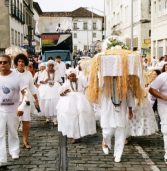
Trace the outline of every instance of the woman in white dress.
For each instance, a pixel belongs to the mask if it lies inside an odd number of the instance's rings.
[[[40,81],[39,92],[40,101],[41,111],[42,115],[46,117],[46,122],[50,122],[49,121],[50,118],[56,126],[57,124],[57,113],[56,106],[59,98],[59,94],[60,82],[62,82],[62,80],[58,69],[56,68],[55,63],[53,60],[49,60],[47,63],[47,68],[43,73],[43,77],[42,75],[43,80]]]
[[[26,105],[23,110],[24,113],[22,117],[21,118],[22,123],[23,139],[23,144],[24,148],[29,149],[31,148],[31,145],[29,143],[29,134],[30,126],[31,116],[30,116],[33,104],[35,101],[35,105],[39,107],[36,89],[33,82],[33,78],[31,73],[25,69],[26,65],[27,67],[29,62],[27,57],[23,54],[18,54],[14,59],[14,63],[16,67],[16,70],[15,70],[18,74],[25,82],[28,88],[28,101],[26,101]],[[22,96],[21,97],[22,99]]]
[[[73,138],[71,142],[71,143],[75,143],[80,138],[87,135],[91,135],[96,133],[96,126],[95,117],[91,106],[89,102],[83,92],[84,92],[85,86],[86,85],[83,80],[79,78],[77,80],[76,76],[76,72],[75,69],[71,68],[72,69],[69,69],[67,74],[68,78],[68,79],[63,85],[60,90],[60,96],[61,96],[57,106],[58,118],[58,131],[62,132],[63,135],[66,136],[65,135],[69,138]]]
[[[40,84],[40,81],[44,80],[43,79],[43,74],[44,76],[43,72],[44,72],[46,68],[46,64],[45,63],[41,63],[39,66],[39,71],[35,73],[34,77],[33,80],[34,78],[34,83],[36,86],[38,88]]]

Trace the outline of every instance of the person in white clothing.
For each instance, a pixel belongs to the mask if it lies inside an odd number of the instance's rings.
[[[62,79],[61,79],[59,70],[58,69],[56,65],[55,67],[55,61],[51,60],[50,59],[47,63],[47,69],[43,72],[42,76],[43,80],[40,81],[39,92],[40,101],[41,111],[42,115],[46,117],[46,122],[49,122],[50,118],[52,120],[55,125],[57,125],[57,121],[56,116],[57,118],[57,112],[56,107],[59,97],[59,93],[60,83],[62,83]]]
[[[109,154],[109,150],[111,147],[111,139],[114,135],[115,139],[114,154],[114,161],[120,163],[124,147],[125,140],[127,117],[131,120],[133,116],[134,100],[135,98],[141,102],[143,98],[143,91],[140,79],[142,76],[142,69],[141,58],[137,54],[133,54],[129,51],[125,50],[120,47],[113,47],[104,53],[100,53],[95,56],[92,60],[88,85],[87,92],[89,100],[92,102],[100,105],[100,122],[103,136],[102,147],[104,154]]]
[[[56,62],[56,64],[59,70],[60,74],[61,77],[63,82],[65,81],[66,68],[65,63],[61,61],[61,57],[59,56],[57,56],[55,60]]]
[[[38,88],[40,84],[40,80],[41,82],[43,80],[42,76],[43,78],[43,72],[44,72],[46,68],[46,64],[44,62],[40,64],[39,65],[39,71],[35,73],[34,78],[33,76],[34,83],[36,86]]]
[[[106,97],[105,95],[102,99],[101,108],[101,118],[100,118],[103,136],[102,148],[104,153],[107,154],[109,154],[109,149],[111,149],[111,139],[114,135],[115,137],[115,141],[114,154],[115,162],[120,162],[124,147],[125,140],[126,138],[125,133],[127,109],[128,109],[128,118],[131,119],[132,119],[133,115],[132,108],[134,105],[134,97],[133,97],[131,92],[130,92],[126,95],[128,96],[120,101],[116,102],[113,101],[115,100],[110,97]]]
[[[60,96],[61,96],[57,105],[58,121],[58,131],[62,132],[63,135],[69,137],[67,138],[72,138],[72,139],[71,143],[75,143],[79,141],[77,140],[82,137],[87,135],[91,135],[96,133],[96,128],[95,115],[94,115],[92,107],[84,94],[84,91],[86,86],[86,82],[80,78],[77,78],[75,69],[71,68],[72,69],[69,69],[67,73],[68,79],[62,86],[60,89]]]
[[[11,58],[7,55],[0,55],[0,167],[4,167],[2,166],[7,162],[7,158],[6,137],[6,126],[7,124],[8,132],[8,144],[9,152],[13,159],[15,159],[19,158],[19,154],[20,150],[19,145],[19,139],[17,130],[19,125],[19,118],[16,116],[20,116],[23,115],[23,111],[17,111],[18,105],[19,107],[20,92],[20,90],[22,94],[24,94],[26,89],[26,85],[25,83],[14,71],[10,70],[11,66]]]
[[[152,95],[158,99],[158,110],[160,117],[161,123],[161,131],[163,135],[164,143],[165,154],[164,157],[165,162],[167,165],[167,71],[166,71],[162,73],[151,83],[149,91]]]
[[[23,142],[23,147],[30,150],[31,146],[29,142],[29,131],[30,129],[31,113],[34,101],[36,107],[40,107],[39,106],[37,95],[37,91],[33,81],[33,78],[31,73],[25,69],[26,65],[27,67],[29,62],[27,57],[23,54],[18,54],[14,59],[14,63],[16,67],[15,71],[18,75],[18,76],[22,78],[26,84],[28,89],[28,99],[27,104],[24,108],[23,110],[24,112],[23,116],[21,118],[22,124]],[[22,99],[22,96],[21,97]]]

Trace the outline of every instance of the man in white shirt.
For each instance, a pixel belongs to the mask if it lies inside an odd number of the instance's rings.
[[[56,63],[60,73],[60,77],[62,78],[63,82],[65,81],[65,77],[66,69],[65,63],[61,61],[61,57],[59,56],[57,56],[55,62],[56,60]]]
[[[167,72],[164,72],[161,74],[151,83],[149,91],[152,95],[158,99],[158,111],[160,116],[161,122],[161,131],[163,135],[164,143],[165,154],[164,157],[165,162],[167,165]]]
[[[24,112],[20,111],[16,111],[19,105],[20,94],[20,90],[23,96],[26,90],[26,86],[24,83],[18,76],[15,72],[10,70],[11,66],[11,58],[7,55],[0,55],[0,167],[3,167],[4,165],[7,161],[6,138],[6,126],[7,124],[8,132],[8,142],[9,152],[13,159],[15,159],[19,158],[19,151],[20,153],[19,144],[19,139],[17,130],[19,125],[19,120],[18,116],[22,116]]]

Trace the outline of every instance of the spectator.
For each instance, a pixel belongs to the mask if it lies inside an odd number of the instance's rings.
[[[19,125],[19,120],[18,116],[24,115],[22,111],[17,111],[17,108],[19,104],[20,92],[20,90],[23,95],[25,92],[26,85],[25,83],[15,72],[10,69],[11,67],[11,58],[7,55],[0,55],[0,117],[1,115],[0,122],[0,167],[3,167],[4,165],[7,161],[6,138],[6,126],[7,124],[8,132],[8,142],[9,152],[13,160],[14,159],[18,159],[20,150],[19,145],[19,139],[17,130]]]

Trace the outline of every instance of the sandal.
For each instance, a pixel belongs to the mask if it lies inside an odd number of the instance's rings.
[[[28,143],[24,144],[23,143],[23,148],[27,149],[31,149],[33,147]]]

